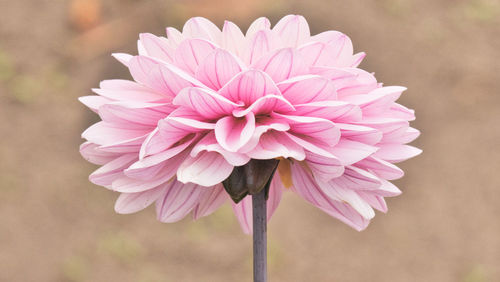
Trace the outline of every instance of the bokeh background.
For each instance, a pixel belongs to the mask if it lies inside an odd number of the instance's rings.
[[[366,231],[359,233],[304,202],[292,193],[287,193],[269,225],[269,281],[454,281],[471,282],[500,281],[500,27],[500,2],[493,0],[365,0],[348,1],[218,0],[214,1],[54,0],[0,0],[0,281],[251,281],[251,238],[241,232],[229,206],[197,222],[187,219],[175,224],[157,223],[152,208],[133,215],[116,215],[113,210],[115,193],[88,183],[87,177],[95,168],[79,156],[80,133],[98,118],[78,102],[77,97],[85,95],[103,79],[130,77],[127,70],[111,58],[110,52],[136,53],[135,43],[139,32],[163,34],[166,26],[180,27],[191,16],[206,16],[221,26],[224,19],[232,20],[244,29],[258,16],[267,16],[274,23],[285,14],[294,13],[306,15],[313,33],[331,29],[343,31],[352,38],[356,51],[365,51],[368,55],[361,66],[376,73],[378,79],[388,85],[403,85],[409,88],[399,101],[416,110],[417,119],[412,125],[423,132],[414,144],[424,150],[423,155],[402,164],[407,176],[395,183],[405,192],[400,197],[388,199],[389,214],[378,214]]]

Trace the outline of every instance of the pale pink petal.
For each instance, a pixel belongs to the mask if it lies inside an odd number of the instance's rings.
[[[414,128],[408,127],[401,128],[406,130],[398,130],[396,131],[392,134],[384,134],[384,136],[381,142],[386,143],[394,143],[405,144],[411,142],[417,138],[420,134],[420,131]]]
[[[310,36],[310,33],[308,24],[304,17],[297,15],[288,15],[284,17],[274,26],[273,31],[277,33],[281,38],[285,47],[296,47],[308,41]]]
[[[118,178],[123,175],[123,169],[124,169],[134,162],[137,158],[136,154],[125,154],[105,164],[95,171],[89,176],[89,180],[94,184],[104,186],[109,188],[112,182]]]
[[[95,95],[91,95],[93,96],[87,96],[79,97],[78,100],[93,111],[97,113],[100,106],[105,105],[105,104],[110,102],[113,101],[107,98]]]
[[[345,139],[340,139],[339,141],[331,151],[333,155],[337,157],[341,161],[343,165],[350,165],[359,161],[371,155],[376,152],[378,148],[373,146],[368,145],[360,142],[352,141]]]
[[[174,105],[186,107],[191,110],[197,112],[202,117],[208,119],[215,119],[232,113],[233,109],[240,106],[223,96],[209,89],[205,89],[194,87],[184,88],[173,100]]]
[[[389,162],[394,163],[400,162],[416,156],[420,154],[422,150],[412,146],[407,145],[391,144],[383,144],[380,149],[373,155],[379,158]]]
[[[221,47],[227,50],[233,54],[241,57],[245,53],[246,43],[246,39],[239,27],[233,23],[229,21],[225,21],[223,28],[222,35],[222,40]]]
[[[158,199],[161,195],[164,189],[163,185],[159,187],[149,190],[143,192],[133,193],[121,193],[115,204],[114,208],[117,213],[122,214],[129,214],[137,212],[146,208]]]
[[[149,88],[132,81],[115,79],[113,80],[105,80],[100,83],[100,89],[92,89],[95,93],[112,100],[123,101],[131,101],[148,102],[157,101],[165,99],[165,96],[158,93]]]
[[[277,85],[284,97],[293,104],[301,104],[319,101],[336,100],[337,94],[335,87],[331,81],[320,76],[312,75],[305,76],[300,76],[281,82]]]
[[[314,117],[318,117],[326,119],[337,122],[347,121],[352,122],[352,121],[361,120],[362,113],[361,109],[357,106],[346,102],[338,101],[319,101],[294,105],[295,109],[293,113],[294,115]]]
[[[230,116],[228,116],[218,120],[215,127],[215,136],[219,144],[225,149],[231,152],[236,152],[241,148],[249,141],[253,134],[255,129],[255,117],[253,113],[249,113],[242,118],[238,118]]]
[[[239,74],[230,81],[222,88],[219,90],[219,94],[236,103],[242,102],[244,105],[249,106],[258,99],[269,94],[279,95],[281,93],[270,77],[265,73],[259,70],[248,70]]]
[[[203,187],[200,194],[197,205],[193,208],[193,217],[195,220],[200,218],[211,214],[227,201],[228,196],[222,185],[220,184],[211,187]]]
[[[223,156],[218,153],[203,151],[195,157],[189,157],[178,167],[177,178],[181,183],[194,183],[206,187],[215,185],[226,179],[231,173],[234,167],[226,161]]]
[[[270,131],[265,133],[260,136],[258,144],[254,147],[248,152],[246,154],[253,159],[271,159],[280,157],[287,158],[292,158],[296,160],[305,160],[305,153],[303,147],[291,140],[289,136],[284,132]]]
[[[336,123],[336,127],[340,128],[342,137],[350,140],[359,142],[364,143],[370,145],[375,145],[381,140],[383,136],[383,132],[374,128],[369,127],[365,126],[361,126],[352,124],[342,123]]]
[[[253,233],[252,206],[252,197],[250,196],[246,196],[245,198],[241,200],[238,204],[235,204],[232,200],[231,202],[231,206],[232,204],[233,211],[239,223],[242,230],[245,234],[251,234]]]
[[[266,203],[267,211],[267,220],[268,222],[278,207],[282,197],[282,194],[285,188],[284,188],[279,176],[274,176],[270,184],[268,198]]]
[[[221,36],[221,31],[217,26],[207,19],[202,17],[193,17],[186,22],[181,33],[185,36],[189,38],[201,38],[213,42],[217,44],[220,42]]]
[[[207,56],[216,48],[211,42],[201,39],[187,39],[182,42],[176,50],[174,57],[175,59],[175,64],[185,71],[191,74],[195,73],[198,67]]]
[[[292,171],[292,175],[293,185],[292,189],[299,195],[307,201],[327,213],[359,231],[365,229],[369,223],[369,220],[363,217],[349,205],[336,201],[328,197],[318,186],[316,182],[310,174],[298,163],[293,163],[291,167]]]
[[[383,112],[387,111],[392,105],[394,101],[398,99],[406,88],[397,86],[390,86],[376,89],[365,95],[352,95],[344,99],[352,103],[360,106],[363,110],[363,115],[376,115]]]
[[[134,129],[119,127],[113,124],[108,123],[101,121],[91,126],[86,130],[82,134],[82,138],[99,145],[110,145],[123,142],[135,140],[138,138],[141,138],[149,133],[149,131],[144,129]]]
[[[256,121],[256,125],[254,133],[252,137],[248,143],[238,151],[244,153],[252,150],[258,143],[262,134],[266,133],[270,130],[281,131],[287,131],[291,128],[287,123],[282,120],[276,119],[269,117],[259,117]],[[284,138],[287,139],[289,138]]]
[[[330,181],[334,183],[338,186],[346,189],[359,190],[371,190],[378,189],[382,184],[380,179],[376,176],[372,174],[365,170],[352,166],[346,166],[343,175],[337,178],[335,178]]]
[[[172,105],[164,103],[160,104],[152,103],[128,102],[112,102],[104,105],[99,108],[99,115],[103,121],[115,124],[122,124],[130,128],[148,127],[152,130],[155,128],[159,120],[167,116],[173,109]]]
[[[251,23],[246,33],[246,37],[249,38],[259,31],[264,30],[270,30],[271,25],[270,20],[264,17],[260,17]]]
[[[305,161],[308,167],[316,178],[326,182],[334,178],[341,176],[344,172],[344,167],[341,163],[339,159],[335,158],[328,157],[312,153],[313,152],[306,152],[306,159]]]
[[[128,67],[128,66],[130,59],[134,56],[124,53],[113,53],[112,56],[117,60],[124,65]]]
[[[250,67],[261,70],[265,72],[276,82],[280,82],[289,78],[304,74],[308,71],[302,58],[294,49],[290,48],[284,48],[267,54],[263,56]]]
[[[378,158],[371,156],[364,159],[356,163],[355,162],[355,166],[370,171],[380,177],[384,179],[390,180],[394,180],[403,177],[404,173],[401,169],[396,166],[395,165]]]
[[[214,131],[211,131],[205,135],[202,139],[197,142],[190,153],[191,157],[195,157],[201,152],[205,151],[212,152],[216,152],[221,154],[227,162],[234,166],[241,166],[246,164],[250,159],[247,155],[237,152],[231,152],[223,148],[216,140]]]
[[[242,68],[236,58],[227,51],[220,49],[216,49],[205,58],[203,60],[196,71],[195,76],[196,78],[207,86],[215,90],[218,90],[239,73],[241,72]]]
[[[176,48],[180,45],[181,42],[185,39],[181,32],[179,31],[175,28],[171,27],[167,27],[166,29],[166,33],[169,41],[172,46]]]
[[[169,44],[167,39],[162,37],[158,37],[152,34],[148,33],[141,33],[140,36],[140,40],[148,55],[149,56],[154,57],[169,63],[174,63],[174,54],[175,50]]]
[[[353,48],[352,43],[349,37],[337,31],[327,31],[311,37],[311,41],[315,41],[319,42],[324,43],[335,48],[331,51],[328,51],[335,55],[335,60],[333,60],[331,64],[332,66],[349,67],[359,60],[359,58],[353,58]]]
[[[160,197],[156,202],[157,219],[162,222],[175,222],[181,220],[197,206],[199,197],[204,189],[208,189],[191,183],[185,184],[175,180],[165,185],[164,191]]]
[[[270,30],[261,30],[250,36],[247,36],[248,40],[248,46],[245,50],[243,57],[244,62],[248,65],[250,65],[256,62],[264,55],[282,46],[281,44]]]
[[[384,213],[386,213],[388,209],[385,201],[383,197],[381,196],[375,195],[368,193],[362,192],[358,192],[358,193],[362,199],[372,207]]]
[[[294,112],[295,109],[293,105],[282,96],[274,95],[267,95],[259,98],[247,108],[237,108],[233,110],[232,114],[236,117],[242,117],[246,115],[251,112],[252,112],[256,115],[270,114],[272,112],[279,112],[277,113],[283,112],[285,113],[290,112]]]
[[[94,164],[101,165],[103,165],[115,159],[119,156],[119,154],[110,152],[103,151],[99,149],[99,145],[92,143],[87,141],[80,145],[80,154],[88,161]]]

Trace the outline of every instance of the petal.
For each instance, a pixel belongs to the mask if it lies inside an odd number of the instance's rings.
[[[87,96],[79,97],[78,100],[83,104],[89,108],[93,111],[97,113],[99,108],[100,107],[105,104],[113,100],[111,100],[107,98],[95,95],[91,95],[93,96]]]
[[[282,38],[283,44],[287,47],[296,47],[308,41],[310,36],[309,26],[307,22],[303,16],[295,15],[287,15],[280,20],[274,27],[273,30]]]
[[[124,65],[128,67],[129,61],[133,56],[125,53],[113,53],[112,56],[117,60]]]
[[[171,27],[167,27],[166,29],[166,33],[169,41],[169,43],[171,43],[174,48],[177,48],[184,39],[185,39],[183,34],[175,28]]]
[[[239,74],[226,84],[223,88],[219,90],[219,94],[236,103],[242,102],[247,106],[251,104],[261,97],[271,94],[278,95],[280,94],[280,92],[270,77],[264,72],[257,70],[247,70]]]
[[[295,76],[305,74],[307,70],[306,66],[301,57],[294,49],[290,48],[284,48],[267,54],[260,58],[256,63],[252,64],[252,68],[258,69],[263,71],[267,73],[275,82],[279,82]]]
[[[387,180],[393,180],[401,178],[404,174],[403,170],[392,164],[381,159],[371,156],[360,161],[355,164],[355,166],[360,168],[366,170],[370,171],[380,177]]]
[[[335,178],[330,181],[334,183],[338,186],[346,189],[359,190],[371,190],[378,189],[382,184],[381,179],[365,170],[352,166],[346,166],[344,173],[341,177]]]
[[[256,62],[264,55],[276,49],[281,46],[274,36],[274,34],[269,30],[261,30],[250,36],[247,35],[248,41],[248,46],[245,50],[243,57],[244,61],[248,66]]]
[[[244,154],[236,152],[231,152],[223,148],[216,140],[214,131],[210,131],[207,135],[197,142],[190,153],[191,157],[195,157],[201,152],[205,151],[212,152],[216,152],[221,154],[227,162],[234,166],[241,166],[247,163],[251,159]]]
[[[246,37],[249,38],[255,34],[256,33],[262,30],[270,30],[271,25],[270,20],[264,17],[260,17],[250,24],[250,25],[246,33]]]
[[[186,107],[198,113],[202,117],[208,119],[216,119],[226,115],[230,115],[231,113],[238,105],[225,97],[211,90],[194,87],[184,88],[174,99],[173,102],[174,105]]]
[[[222,182],[224,180],[230,175],[234,167],[226,161],[223,156],[215,152],[205,152],[207,151],[199,153],[196,157],[188,157],[179,168],[177,172],[177,177],[180,182],[185,183],[191,182],[206,187],[215,185]]]
[[[320,76],[314,75],[303,76],[297,77],[281,82],[277,85],[283,96],[294,105],[308,103],[317,101],[336,100],[337,94],[335,87],[331,81]]]
[[[163,193],[157,201],[156,206],[157,218],[162,222],[169,223],[179,221],[192,211],[198,203],[198,200],[203,190],[204,189],[208,189],[191,183],[185,184],[175,180],[167,184],[166,183]]]
[[[221,35],[221,31],[217,26],[207,19],[202,17],[193,17],[186,22],[183,28],[182,34],[189,38],[200,38],[211,41],[216,43],[220,42]]]
[[[111,103],[107,103],[99,108],[99,115],[103,121],[115,124],[121,124],[127,127],[148,127],[152,130],[157,124],[159,120],[167,116],[173,109],[172,104],[161,103],[163,104],[132,102],[115,102]]]
[[[222,35],[222,41],[221,46],[233,54],[237,56],[241,56],[245,53],[246,43],[246,39],[239,27],[233,23],[229,21],[225,21],[223,28]]]
[[[215,49],[203,60],[196,71],[195,76],[196,78],[207,86],[215,90],[218,90],[234,77],[236,75],[241,72],[242,68],[235,57],[228,52],[222,49]]]
[[[292,168],[293,190],[294,191],[308,202],[319,208],[328,214],[338,219],[357,230],[360,231],[366,228],[369,222],[366,218],[362,217],[358,212],[348,205],[334,200],[327,196],[318,186],[316,182],[310,174],[298,163],[294,163],[291,167]]]
[[[159,187],[149,190],[143,192],[133,193],[121,193],[116,202],[114,208],[117,213],[122,214],[129,214],[137,212],[146,208],[154,202],[160,197],[162,193],[164,188],[163,186],[159,186]]]
[[[233,211],[240,225],[240,226],[245,234],[252,234],[253,230],[252,209],[252,197],[249,195],[242,200],[237,204],[235,204],[232,200],[231,202],[231,206],[232,204]]]
[[[312,66],[343,67],[350,66],[351,63],[347,64],[346,58],[341,56],[344,55],[341,53],[343,49],[339,48],[339,45],[329,44],[324,43],[320,42],[311,42],[299,48],[299,52],[303,57],[305,62],[308,66]]]
[[[293,141],[288,137],[286,133],[282,132],[273,131],[269,131],[261,135],[258,144],[248,152],[246,153],[250,158],[255,159],[271,159],[280,157],[285,158],[292,158],[296,160],[304,160],[305,156],[304,149],[300,145]]]
[[[99,145],[89,142],[84,142],[84,143],[80,145],[80,154],[88,161],[94,164],[101,165],[103,165],[111,161],[119,156],[119,154],[105,151],[99,150]]]
[[[308,103],[294,105],[295,108],[294,115],[302,116],[317,117],[327,119],[333,121],[346,121],[361,120],[362,113],[360,108],[357,106],[346,102],[338,101],[317,101]]]
[[[354,104],[359,105],[363,110],[363,115],[376,115],[384,112],[390,109],[394,101],[396,101],[406,89],[405,87],[393,86],[383,87],[376,89],[365,95],[351,95],[345,99]]]
[[[208,41],[201,39],[187,39],[182,42],[176,50],[174,57],[175,57],[175,64],[185,71],[191,74],[195,73],[198,67],[203,61],[215,48],[213,44]]]
[[[94,184],[103,186],[108,187],[112,184],[112,182],[123,175],[123,170],[135,161],[138,157],[134,154],[125,154],[105,164],[95,171],[89,176],[89,180]]]
[[[202,191],[198,200],[198,203],[193,210],[193,217],[195,220],[200,218],[211,214],[227,201],[228,197],[222,185],[219,184],[212,187],[203,187]]]
[[[359,142],[364,143],[370,145],[374,145],[378,143],[383,137],[383,133],[376,129],[369,127],[350,124],[336,123],[337,127],[339,127],[341,131],[342,138],[345,138],[350,140]]]
[[[169,44],[167,39],[162,37],[158,37],[152,34],[148,33],[141,33],[140,38],[141,42],[147,52],[148,56],[154,57],[169,63],[173,63],[174,59],[174,54],[175,50]]]
[[[422,150],[412,146],[407,145],[391,144],[385,144],[380,147],[380,149],[373,155],[379,158],[389,162],[394,163],[400,162],[416,156],[423,152]]]
[[[254,133],[252,137],[248,143],[242,148],[238,151],[243,153],[251,151],[258,143],[262,135],[270,130],[281,131],[288,131],[290,128],[290,126],[282,120],[274,119],[269,117],[265,118],[259,117],[257,121],[256,120],[256,125]]]
[[[344,172],[344,167],[341,163],[339,159],[335,158],[328,157],[312,153],[313,152],[306,152],[306,159],[305,161],[308,167],[316,178],[326,182],[334,178],[341,176]]]
[[[319,42],[324,43],[333,47],[334,49],[330,51],[332,54],[336,54],[335,59],[332,63],[333,66],[348,67],[356,63],[360,59],[356,57],[353,58],[353,48],[352,43],[349,37],[337,31],[327,31],[311,37],[311,41],[315,41]]]
[[[100,89],[91,89],[96,93],[104,97],[112,100],[125,101],[132,101],[149,102],[161,100],[165,99],[165,96],[155,92],[151,89],[132,81],[115,79],[113,80],[107,80],[101,81],[100,85]]]
[[[101,121],[91,126],[82,133],[82,138],[86,139],[91,142],[100,145],[110,145],[123,142],[135,140],[138,138],[142,138],[144,135],[149,133],[148,131],[143,129],[125,128],[118,127],[112,124]]]
[[[243,118],[237,118],[230,116],[225,117],[217,121],[215,128],[215,136],[219,144],[225,149],[231,152],[236,152],[241,148],[249,141],[253,134],[255,129],[255,117],[253,113],[249,113]]]
[[[371,146],[360,142],[352,141],[342,138],[339,141],[331,151],[333,155],[334,155],[341,161],[343,165],[349,165],[357,162],[363,159],[368,157],[377,151],[378,149],[377,147]]]
[[[267,95],[259,98],[248,107],[246,108],[237,108],[233,110],[232,114],[236,117],[242,117],[246,115],[252,111],[255,115],[268,114],[272,112],[272,111],[277,112],[290,112],[296,110],[291,103],[287,101],[284,97],[276,95]]]

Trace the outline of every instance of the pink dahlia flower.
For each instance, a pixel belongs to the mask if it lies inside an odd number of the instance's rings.
[[[422,151],[406,144],[418,137],[419,131],[408,126],[414,115],[413,111],[395,102],[406,88],[398,86],[383,87],[372,74],[357,67],[364,57],[364,53],[353,54],[351,39],[337,31],[327,31],[311,37],[307,21],[302,16],[287,15],[272,28],[268,19],[260,18],[253,22],[245,34],[234,23],[226,21],[222,30],[205,18],[191,18],[184,26],[182,32],[170,27],[166,29],[167,38],[146,33],[141,35],[138,44],[139,55],[114,54],[115,58],[128,67],[134,80],[104,80],[94,92],[99,95],[81,97],[80,101],[98,114],[103,119],[81,134],[86,141],[79,150],[85,159],[101,167],[89,176],[91,182],[121,193],[114,208],[119,213],[134,213],[155,202],[158,219],[163,222],[176,222],[191,213],[194,219],[209,215],[226,202],[230,202],[244,232],[252,233],[251,198],[247,196],[237,203],[232,201],[221,183],[230,176],[234,167],[243,166],[251,160],[279,160],[278,168],[269,188],[268,220],[278,206],[283,192],[293,191],[308,202],[357,230],[363,230],[375,215],[374,209],[385,212],[387,208],[384,198],[398,195],[402,192],[388,181],[403,177],[403,171],[393,164],[418,155]]]

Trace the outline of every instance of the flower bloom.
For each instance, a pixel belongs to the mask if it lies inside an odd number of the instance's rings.
[[[384,198],[398,195],[402,192],[388,181],[403,177],[403,171],[393,164],[420,154],[421,150],[405,144],[418,137],[419,131],[408,126],[414,115],[413,111],[395,102],[406,88],[397,86],[383,87],[372,74],[357,67],[364,57],[364,53],[353,54],[351,39],[337,31],[327,31],[311,37],[307,21],[302,16],[287,15],[272,28],[268,19],[260,18],[254,21],[245,34],[233,23],[226,21],[222,30],[206,19],[198,17],[188,20],[180,32],[174,28],[166,28],[167,38],[142,33],[138,42],[138,55],[114,54],[115,58],[129,68],[133,80],[104,80],[94,92],[99,95],[81,97],[80,101],[98,114],[102,120],[88,128],[81,136],[88,141],[81,145],[80,152],[88,161],[102,166],[89,176],[91,182],[121,193],[115,205],[117,213],[133,213],[145,208],[154,202],[158,219],[163,222],[176,222],[191,213],[195,219],[208,215],[226,202],[230,202],[244,232],[252,232],[251,197],[246,197],[237,204],[231,201],[222,184],[236,166],[243,166],[252,159],[279,159],[279,165],[270,185],[268,205],[268,220],[276,209],[285,190],[293,191],[309,203],[358,230],[364,229],[375,215],[374,209],[385,212],[387,208]]]

